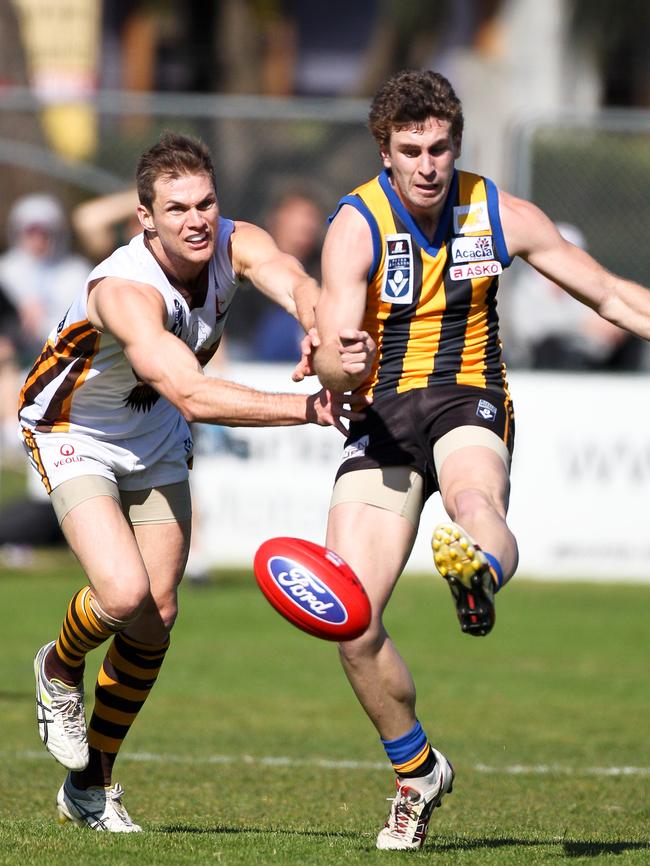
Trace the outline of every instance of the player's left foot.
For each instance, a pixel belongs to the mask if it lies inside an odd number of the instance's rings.
[[[433,749],[437,762],[435,768],[429,776],[417,779],[396,779],[397,789],[386,824],[379,833],[376,842],[376,848],[387,850],[401,850],[418,849],[423,846],[427,833],[429,823],[433,810],[440,805],[445,794],[451,793],[454,774],[452,766],[443,754]]]
[[[85,790],[78,789],[73,786],[69,774],[57,795],[57,805],[60,824],[70,821],[80,826],[86,826],[94,830],[125,833],[141,832],[142,827],[133,823],[121,800],[124,793],[123,788],[117,783],[112,788],[92,787]]]
[[[456,523],[439,524],[433,533],[432,546],[436,568],[441,575],[448,583],[453,596],[459,621],[463,631],[474,636],[484,636],[490,632],[495,622],[494,595],[494,582],[487,557],[470,536]]]
[[[55,679],[49,680],[45,672],[45,658],[56,642],[52,641],[39,649],[34,661],[37,717],[39,735],[44,744],[53,757],[69,770],[81,771],[88,766],[89,756],[84,708],[84,693],[82,684],[73,687]]]

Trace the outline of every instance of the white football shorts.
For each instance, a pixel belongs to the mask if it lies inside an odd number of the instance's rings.
[[[120,490],[131,491],[159,487],[187,480],[193,445],[192,436],[186,421],[179,415],[176,423],[165,436],[158,430],[148,434],[123,440],[103,440],[81,432],[53,432],[41,433],[22,428],[23,442],[33,469],[37,472],[48,493],[67,480],[87,475],[99,475],[115,482]]]

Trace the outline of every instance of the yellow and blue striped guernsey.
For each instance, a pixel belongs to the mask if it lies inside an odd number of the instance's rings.
[[[336,210],[346,203],[356,208],[369,223],[373,240],[373,263],[368,276],[367,307],[362,327],[378,342],[377,358],[369,376],[358,392],[378,396],[444,384],[462,384],[507,390],[505,366],[503,362],[496,303],[499,274],[512,262],[506,248],[499,216],[497,188],[489,179],[457,169],[432,242],[424,235],[391,186],[387,171],[355,189],[351,194],[342,198]]]

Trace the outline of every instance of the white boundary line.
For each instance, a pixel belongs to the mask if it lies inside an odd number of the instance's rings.
[[[336,760],[317,758],[295,758],[279,756],[269,756],[255,757],[248,755],[211,755],[199,756],[143,752],[133,753],[120,753],[119,760],[141,763],[160,763],[190,765],[210,764],[215,765],[233,765],[237,764],[284,767],[297,767],[301,766],[349,770],[391,770],[390,763],[377,761]],[[525,765],[517,764],[498,767],[479,763],[469,767],[473,771],[486,774],[520,775],[603,776],[650,776],[650,767],[619,766],[607,767],[588,767],[576,768],[563,765]],[[45,751],[26,750],[16,753],[0,752],[0,756],[4,759],[33,760],[50,759],[50,755]]]

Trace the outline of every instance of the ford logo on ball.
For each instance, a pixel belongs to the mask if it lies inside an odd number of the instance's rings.
[[[268,564],[268,571],[273,580],[281,591],[297,606],[317,619],[335,625],[341,625],[347,621],[348,617],[346,609],[338,598],[322,581],[306,568],[293,560],[280,556],[270,557]]]

